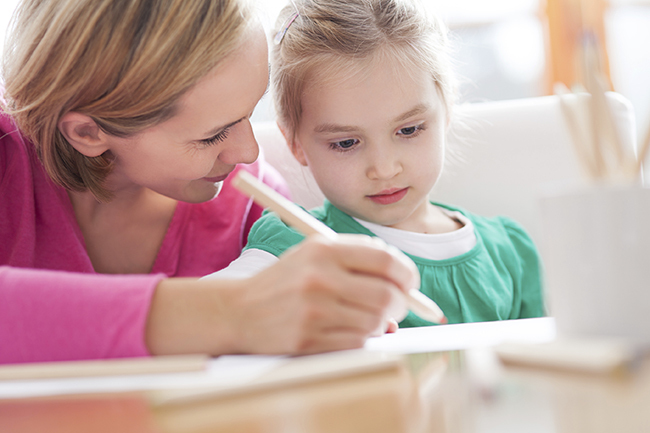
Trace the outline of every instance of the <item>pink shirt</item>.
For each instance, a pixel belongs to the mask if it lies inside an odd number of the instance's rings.
[[[262,209],[232,187],[228,178],[218,197],[208,202],[197,204],[179,202],[150,275],[109,275],[96,273],[86,252],[83,236],[77,222],[67,192],[50,180],[37,157],[34,146],[21,135],[10,118],[0,112],[0,363],[9,363],[142,356],[149,355],[144,340],[144,328],[153,292],[158,282],[166,276],[202,276],[224,268],[239,255],[245,243],[250,226],[261,215]],[[255,164],[238,167],[254,174],[288,197],[288,190],[280,175],[260,159]]]

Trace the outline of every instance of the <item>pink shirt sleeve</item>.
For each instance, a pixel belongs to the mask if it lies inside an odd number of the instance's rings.
[[[240,254],[249,228],[262,212],[261,208],[227,184],[216,199],[197,204],[179,203],[151,274],[143,275],[108,275],[95,273],[85,248],[84,240],[66,191],[51,181],[38,159],[33,145],[21,135],[11,119],[0,112],[0,363],[10,363],[145,356],[149,354],[144,341],[147,316],[155,288],[163,278],[181,276],[196,277],[208,274],[225,267]],[[257,175],[279,192],[287,194],[286,185],[276,172],[261,161],[244,168]]]
[[[155,287],[165,275],[103,275],[16,268],[1,266],[0,271],[0,313],[0,363],[8,363],[146,356],[148,352],[143,339],[148,310]]]

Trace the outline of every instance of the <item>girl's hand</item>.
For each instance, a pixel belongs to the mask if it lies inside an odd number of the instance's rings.
[[[395,319],[391,317],[386,317],[382,322],[379,327],[372,332],[370,337],[378,337],[388,333],[395,333],[399,327],[398,323]]]
[[[399,328],[398,322],[393,318],[388,318],[387,323],[387,325],[385,333],[395,333]]]

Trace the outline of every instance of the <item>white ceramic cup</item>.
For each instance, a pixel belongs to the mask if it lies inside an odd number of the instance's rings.
[[[549,313],[556,318],[558,334],[597,337],[622,337],[640,342],[646,345],[650,344],[650,188],[631,186],[600,186],[544,195],[540,201],[541,219],[543,232],[542,255],[545,266]]]

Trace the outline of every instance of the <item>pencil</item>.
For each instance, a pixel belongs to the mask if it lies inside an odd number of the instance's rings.
[[[318,234],[334,240],[338,234],[330,228],[307,212],[266,185],[247,172],[240,170],[232,181],[233,186],[252,198],[258,204],[275,212],[283,222],[299,231],[306,236]],[[414,288],[409,291],[406,296],[408,309],[423,319],[434,323],[445,324],[447,320],[443,312],[435,302]]]

